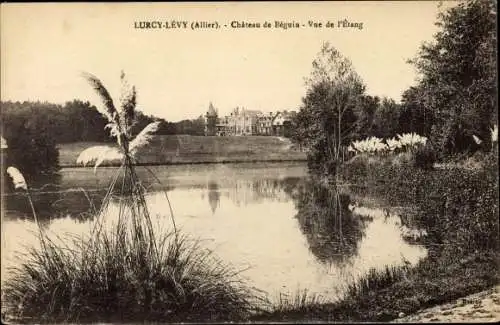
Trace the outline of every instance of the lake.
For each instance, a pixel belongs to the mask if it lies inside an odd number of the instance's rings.
[[[170,214],[164,191],[169,195],[177,225],[184,233],[201,240],[201,245],[214,251],[218,258],[240,270],[250,285],[266,292],[271,300],[277,299],[280,294],[296,294],[299,289],[321,296],[325,300],[332,300],[342,295],[348,283],[353,282],[372,268],[380,269],[393,265],[415,264],[427,254],[426,248],[418,244],[418,232],[399,217],[394,207],[381,206],[369,198],[360,198],[350,192],[348,187],[335,187],[316,184],[309,179],[305,163],[257,163],[190,165],[138,167],[138,174],[149,191],[148,202],[152,213],[166,228],[170,227]],[[117,174],[118,168],[72,168],[64,168],[58,177],[32,185],[34,202],[39,218],[46,228],[54,232],[77,232],[86,221],[85,212],[101,201],[108,185]],[[2,196],[4,207],[2,245],[2,281],[8,274],[6,267],[20,261],[14,252],[21,251],[34,242],[32,214],[28,201],[22,193]]]

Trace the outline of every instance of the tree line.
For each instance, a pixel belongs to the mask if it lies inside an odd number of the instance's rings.
[[[2,150],[2,154],[5,154],[5,166],[17,166],[29,178],[45,173],[51,173],[57,170],[58,160],[58,144],[77,142],[110,142],[109,130],[105,128],[108,123],[98,111],[96,107],[87,102],[76,100],[67,102],[63,105],[37,101],[14,102],[10,101],[1,102],[1,135],[6,140],[8,148]],[[155,121],[161,121],[157,134],[164,135],[184,134],[193,135],[204,135],[204,120],[201,116],[197,119],[172,122],[138,111],[131,132],[134,136],[148,124]]]
[[[45,134],[51,138],[57,143],[67,143],[84,141],[93,142],[104,142],[109,141],[109,131],[105,129],[107,122],[98,112],[96,107],[88,102],[73,100],[62,105],[45,102],[17,102],[7,101],[1,103],[2,113],[2,124],[4,137],[15,136],[23,133],[23,128],[36,130],[41,134]],[[177,122],[169,122],[164,119],[142,113],[138,110],[132,133],[136,134],[145,126],[154,121],[161,121],[158,133],[163,135],[176,134],[204,135],[204,121],[202,116],[197,119],[188,119]]]

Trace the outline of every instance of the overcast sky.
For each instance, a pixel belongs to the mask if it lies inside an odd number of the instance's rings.
[[[430,40],[437,30],[434,24],[438,10],[438,2],[427,1],[409,2],[270,3],[119,4],[1,4],[1,100],[38,100],[60,103],[74,99],[88,100],[97,105],[101,103],[81,76],[81,71],[91,72],[101,79],[118,99],[120,70],[124,69],[130,83],[136,85],[138,92],[138,108],[148,114],[153,114],[172,121],[196,117],[206,112],[210,101],[224,115],[237,106],[266,111],[297,110],[305,93],[304,78],[310,74],[312,61],[324,42],[328,41],[353,61],[354,67],[366,84],[368,94],[391,97],[399,101],[402,91],[414,83],[416,75],[413,67],[405,61],[415,56],[421,43]],[[363,23],[363,29],[343,28],[243,29],[230,28],[231,21],[264,22],[286,21],[307,25],[309,20],[324,23],[345,20]],[[189,21],[217,21],[222,27],[216,30],[166,29],[134,29],[134,22],[154,20],[165,22],[173,20]],[[454,5],[447,1],[446,6]]]

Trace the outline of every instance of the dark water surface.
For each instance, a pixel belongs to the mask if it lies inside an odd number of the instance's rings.
[[[371,268],[381,269],[388,265],[413,264],[427,255],[425,249],[406,240],[412,233],[390,207],[381,207],[351,195],[348,189],[341,187],[321,186],[308,179],[305,163],[253,163],[245,164],[157,166],[148,168],[138,167],[139,175],[150,192],[147,199],[152,213],[169,228],[169,209],[162,189],[165,189],[172,204],[177,224],[185,233],[202,240],[202,245],[213,250],[219,258],[239,269],[246,269],[242,274],[248,279],[249,284],[267,292],[272,300],[282,293],[294,294],[299,290],[306,289],[327,299],[335,298],[342,293],[346,285],[364,274]],[[91,168],[68,168],[61,171],[60,176],[42,184],[33,184],[33,195],[37,212],[47,228],[55,232],[79,232],[87,211],[94,206],[98,207],[107,187],[117,173],[118,168],[102,168],[95,171]],[[2,232],[2,269],[18,261],[14,256],[14,251],[21,251],[34,240],[31,209],[25,196],[18,193],[3,196],[4,210]],[[158,184],[150,172],[154,173],[163,185]]]

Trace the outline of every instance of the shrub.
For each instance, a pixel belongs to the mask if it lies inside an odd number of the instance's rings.
[[[341,174],[344,179],[350,180],[354,180],[363,179],[368,176],[368,167],[367,158],[365,154],[360,154],[355,156],[348,161],[343,164],[341,168]]]
[[[427,170],[432,169],[437,159],[436,154],[434,150],[431,146],[427,145],[423,146],[421,146],[416,149],[413,154],[413,165],[418,168],[426,169]]]
[[[25,121],[20,124],[14,123],[10,125],[2,125],[4,134],[8,148],[2,150],[2,156],[5,150],[6,155],[4,163],[7,166],[17,166],[29,181],[37,179],[44,174],[52,174],[58,170],[59,152],[53,137],[39,129],[28,126],[26,126],[29,122]],[[9,185],[8,189],[12,189]]]

